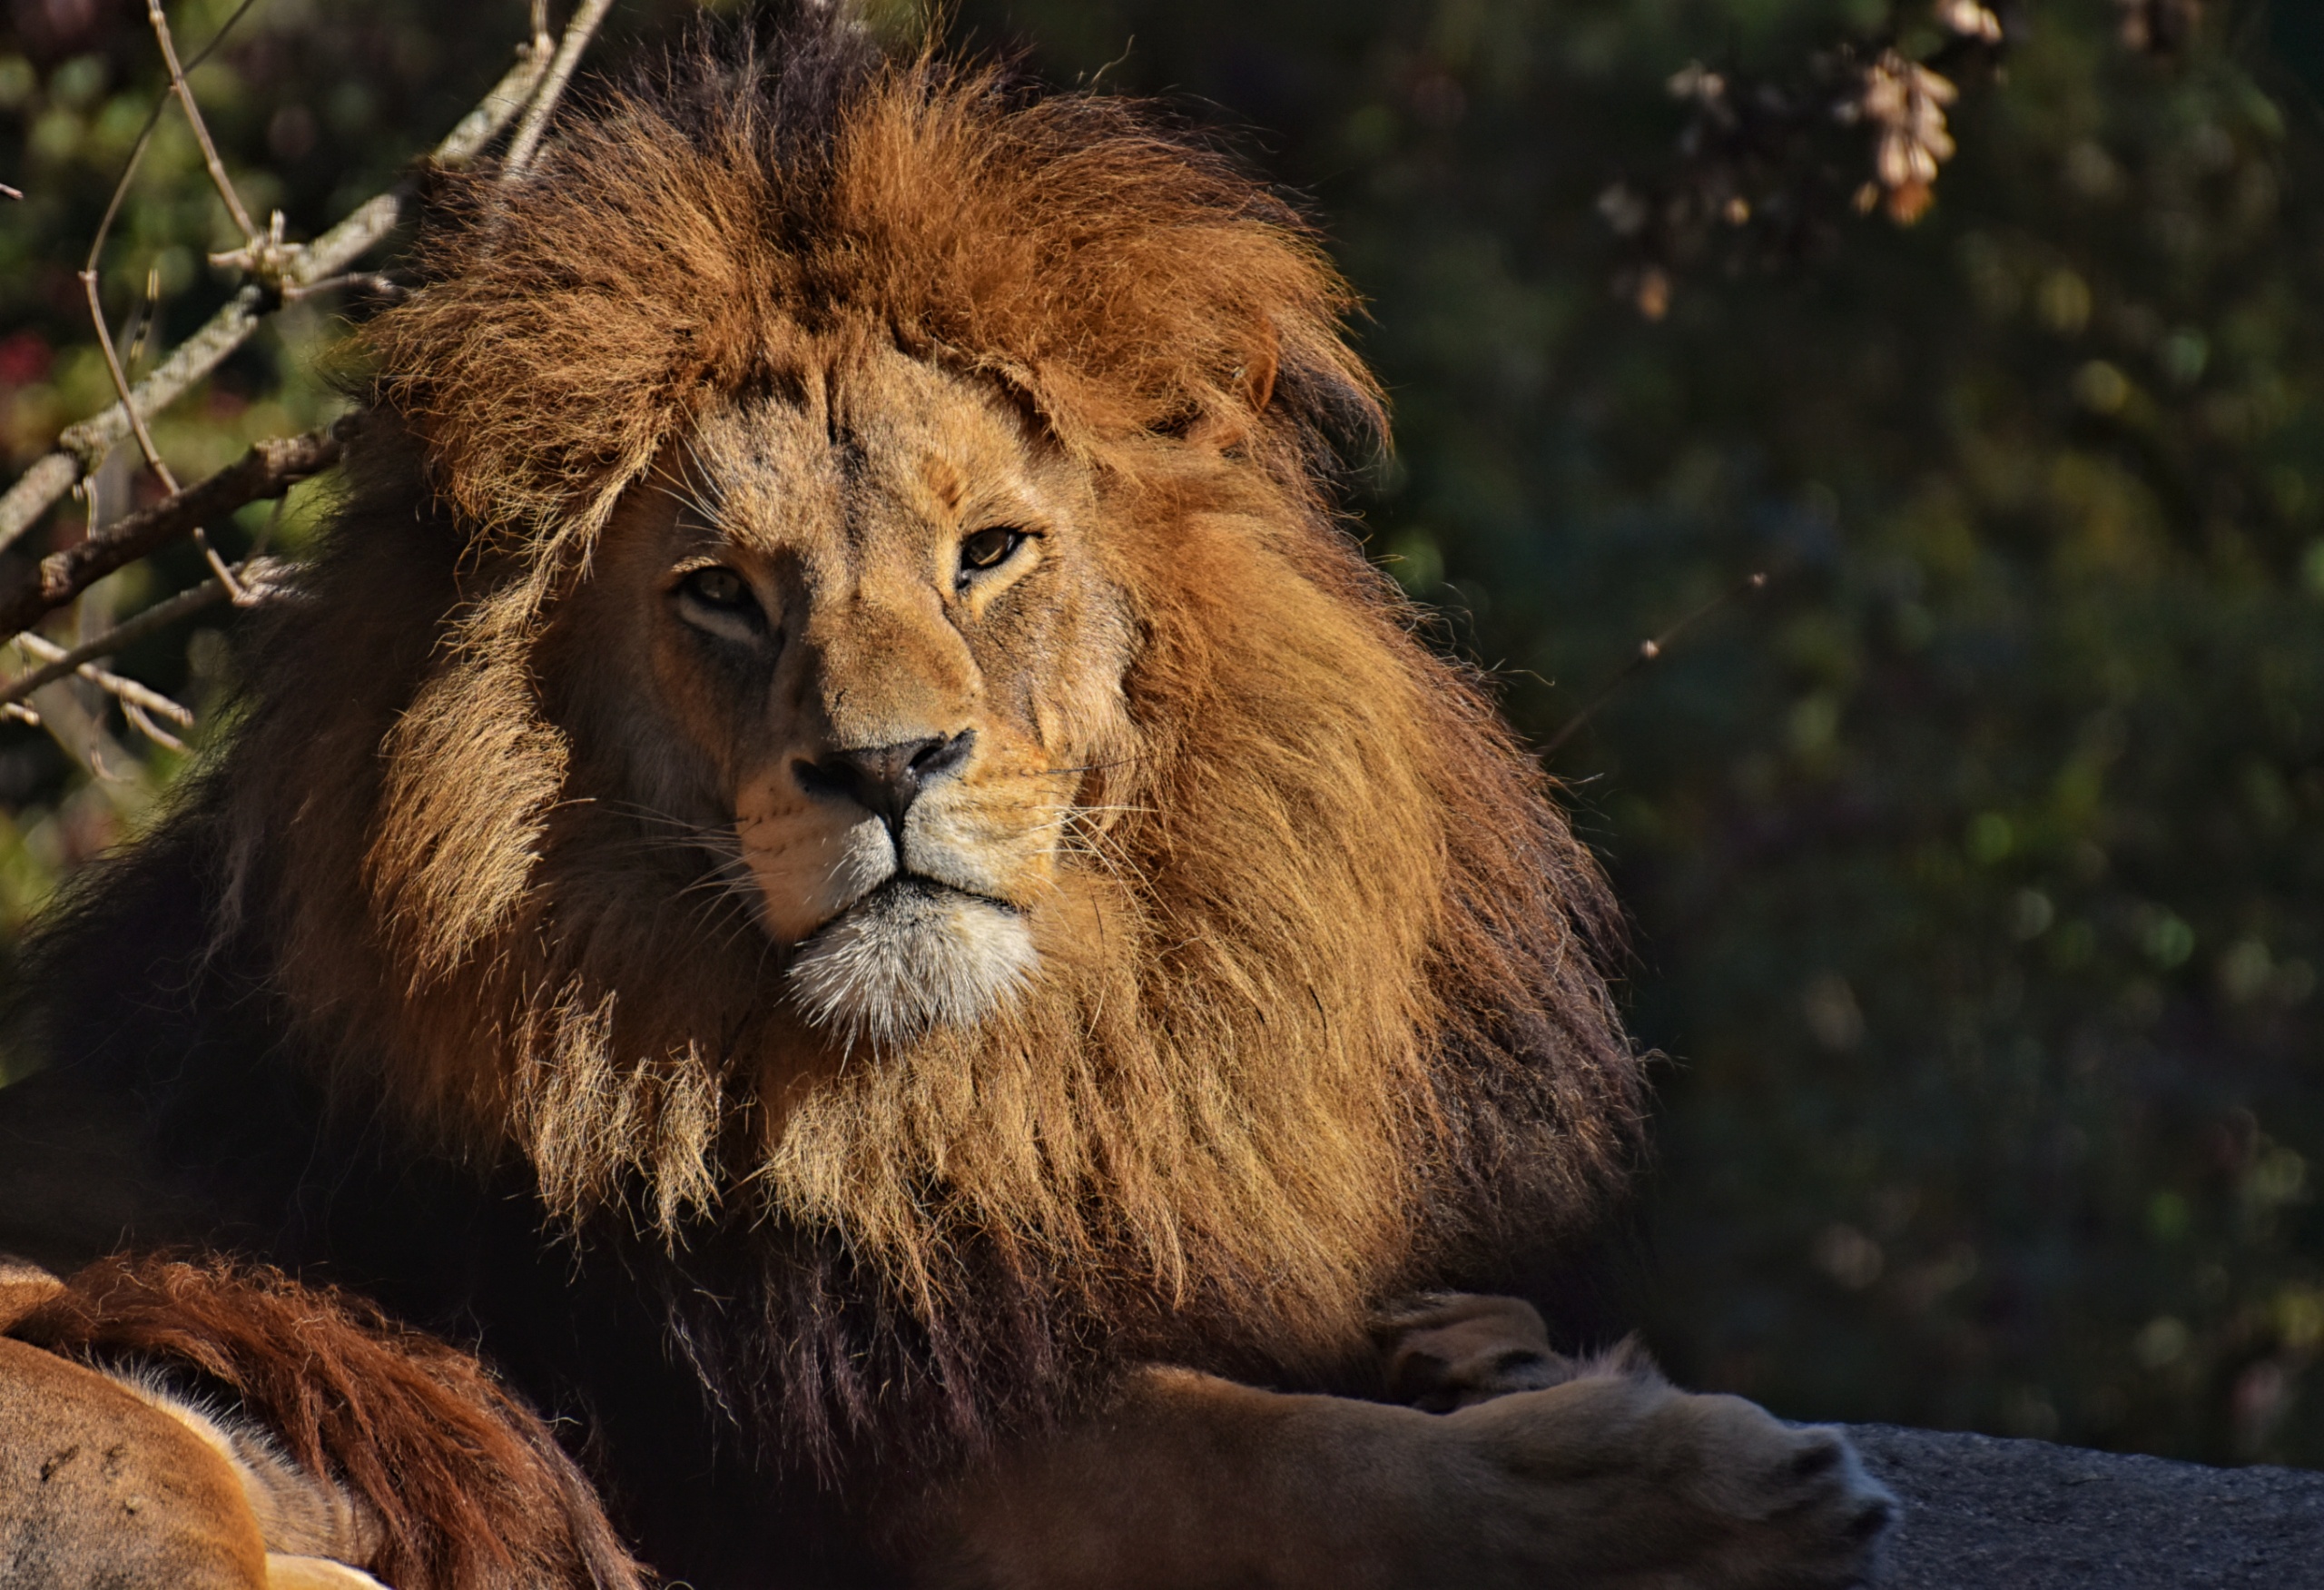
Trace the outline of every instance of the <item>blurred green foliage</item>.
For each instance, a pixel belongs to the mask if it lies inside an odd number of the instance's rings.
[[[956,31],[986,45],[1021,45],[1049,76],[1200,100],[1315,205],[1373,311],[1362,337],[1395,395],[1399,449],[1368,476],[1362,528],[1458,647],[1502,671],[1512,714],[1546,741],[1653,635],[1756,570],[1770,582],[1679,637],[1552,758],[1635,916],[1634,1021],[1670,1057],[1640,1220],[1649,1258],[1621,1303],[1675,1374],[1803,1416],[1901,1419],[2205,1457],[2324,1461],[2324,1246],[2314,1188],[2324,1150],[2324,25],[2303,5],[2212,6],[2186,49],[2160,56],[2123,46],[2119,0],[2049,0],[2012,12],[2006,74],[1952,107],[1958,150],[1917,226],[1847,217],[1832,247],[1774,270],[1694,261],[1656,321],[1612,286],[1634,264],[1600,212],[1609,185],[1669,174],[1688,112],[1664,86],[1690,60],[1749,81],[1851,38],[1930,47],[1930,7],[1907,0],[961,0]],[[379,0],[359,8],[263,0],[197,83],[253,209],[281,205],[308,236],[391,177],[482,91],[525,28],[521,5]],[[0,219],[0,438],[20,465],[103,397],[72,274],[158,78],[138,19],[77,0],[18,0],[15,35],[0,37],[0,174],[29,196]],[[202,255],[230,242],[185,140],[168,123],[107,256],[108,307],[129,317],[158,272],[164,347],[231,290]],[[188,471],[327,410],[330,317],[290,315],[161,430]],[[0,728],[0,914],[9,922],[123,817],[33,730]],[[124,669],[204,700],[217,647],[180,637],[133,653]],[[626,38],[671,25],[684,5],[629,0]],[[195,574],[180,558],[117,598],[122,611]],[[229,10],[204,0],[181,7],[190,45]]]

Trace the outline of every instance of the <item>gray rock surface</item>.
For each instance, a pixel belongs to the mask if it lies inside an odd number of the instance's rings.
[[[1856,1426],[1849,1429],[1868,1470],[1890,1487],[1905,1505],[1904,1523],[1888,1553],[1878,1590],[2324,1590],[2324,1472],[2270,1467],[2214,1468],[2143,1457],[2112,1455],[2038,1442],[1880,1426]]]

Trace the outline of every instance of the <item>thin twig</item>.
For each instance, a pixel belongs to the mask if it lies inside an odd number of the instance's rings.
[[[156,449],[143,418],[133,401],[127,378],[101,309],[96,272],[85,269],[81,275],[92,318],[108,369],[146,462],[172,496],[180,490],[179,484]],[[197,523],[191,534],[216,580],[227,595],[240,606],[251,599],[209,541],[205,528]]]
[[[137,135],[94,236],[84,269],[87,272],[97,271],[102,252],[131,183],[153,135],[169,96],[155,101]],[[244,0],[185,65],[188,72],[201,65],[222,43],[257,1]]]
[[[1763,572],[1756,572],[1684,617],[1657,637],[1641,641],[1635,654],[1541,747],[1540,755],[1546,759],[1572,737],[1634,676],[1661,657],[1679,637],[1691,627],[1735,600],[1765,589],[1768,577]]]
[[[86,269],[80,273],[92,321],[119,399],[127,409],[131,427],[146,463],[171,494],[180,489],[177,481],[159,454],[143,418],[131,400],[131,388],[102,311],[96,272]]]
[[[148,16],[171,74],[172,86],[199,143],[212,180],[247,245],[256,245],[259,235],[226,173],[178,57],[161,0],[147,0]]]
[[[408,290],[381,272],[350,272],[305,284],[285,284],[282,296],[286,301],[295,301],[330,291],[353,288],[391,301],[404,297]]]
[[[145,711],[135,702],[123,697],[120,703],[125,719],[150,741],[172,751],[182,754],[188,749],[185,743],[154,724]]]
[[[505,176],[521,175],[532,161],[559,100],[586,49],[611,7],[612,0],[584,0],[571,17],[547,75],[513,138],[503,168]]]
[[[65,429],[54,449],[34,463],[0,499],[0,549],[11,545],[131,430],[128,408],[118,401],[96,415]],[[133,408],[151,415],[174,401],[243,343],[273,311],[281,295],[254,281],[245,286],[190,339],[174,349],[133,390]],[[434,149],[431,161],[448,168],[469,163],[525,107],[545,72],[547,57],[528,45],[520,50],[515,65]],[[393,192],[374,196],[301,251],[285,285],[304,286],[339,273],[390,233],[402,218],[403,196]]]
[[[95,534],[0,582],[0,637],[20,634],[47,613],[72,601],[91,584],[207,522],[218,519],[251,501],[273,497],[339,460],[342,440],[335,430],[257,442],[240,461],[153,506],[118,520]]]
[[[195,719],[192,711],[162,693],[91,663],[67,665],[73,672],[123,701],[191,728]],[[64,662],[67,649],[29,630],[13,637],[14,643],[51,667]]]
[[[84,662],[109,655],[191,613],[216,605],[223,597],[223,589],[212,580],[204,583],[153,607],[104,634],[73,647],[53,660],[40,664],[0,687],[0,708],[29,697],[33,693],[78,669]]]
[[[34,692],[74,671],[83,663],[110,656],[192,614],[216,605],[224,597],[224,588],[212,580],[202,584],[161,601],[103,633],[70,648],[60,657],[0,686],[0,707],[26,699]],[[241,563],[239,575],[247,588],[263,588],[266,570],[255,557]]]

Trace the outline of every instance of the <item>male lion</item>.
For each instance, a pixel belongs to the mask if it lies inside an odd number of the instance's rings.
[[[648,1561],[697,1585],[917,1583],[1023,1585],[1839,1585],[1862,1577],[1890,1507],[1832,1431],[1790,1429],[1735,1398],[1685,1397],[1629,1363],[1557,1361],[1522,1311],[1441,1300],[1405,1318],[1460,1373],[1423,1408],[1394,1402],[1372,1330],[1378,1307],[1574,1229],[1622,1162],[1640,1113],[1640,1063],[1619,1028],[1597,956],[1611,915],[1598,875],[1474,681],[1412,638],[1411,615],[1331,518],[1332,447],[1376,435],[1377,391],[1340,334],[1349,295],[1295,214],[1226,162],[1120,100],[1043,95],[933,57],[886,60],[831,7],[601,99],[520,182],[451,181],[421,248],[422,288],[366,329],[377,383],[326,546],[246,660],[247,706],[172,815],[53,913],[33,953],[31,1028],[50,1066],[1,1098],[0,1243],[57,1264],[128,1242],[195,1242],[329,1276],[417,1324],[470,1330],[519,1386],[586,1424],[584,1453]]]

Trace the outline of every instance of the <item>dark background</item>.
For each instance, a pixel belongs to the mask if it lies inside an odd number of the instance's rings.
[[[1630,1217],[1563,1311],[1599,1330],[1635,1323],[1678,1378],[1762,1398],[1784,1413],[1961,1427],[2207,1458],[2324,1463],[2324,1254],[2314,1187],[2324,1146],[2324,8],[2074,0],[1999,6],[2006,46],[1966,51],[1921,0],[960,0],[952,31],[1064,81],[1173,96],[1308,200],[1372,309],[1360,336],[1394,396],[1398,447],[1359,483],[1357,533],[1441,618],[1442,643],[1494,668],[1517,723],[1545,746],[1659,633],[1759,571],[1770,578],[1680,633],[1549,758],[1635,916],[1628,1000],[1640,1037],[1663,1051],[1657,1156]],[[514,0],[261,0],[195,82],[246,201],[310,236],[393,177],[497,76],[526,20]],[[0,212],[0,444],[20,467],[108,395],[73,275],[160,77],[135,0],[15,0],[0,39],[0,177],[28,194]],[[0,730],[0,932],[140,815],[180,759],[140,751],[124,777],[95,779],[22,726]],[[107,311],[126,328],[156,288],[148,362],[231,290],[202,255],[233,241],[172,114],[104,256]],[[290,312],[156,429],[182,476],[329,414],[335,302]],[[1872,132],[1828,115],[1835,85],[1891,43],[1960,84],[1934,207],[1909,227],[1846,202],[1874,173]],[[1722,74],[1733,104],[1772,85],[1796,112],[1774,143],[1730,158],[1668,83],[1692,61]],[[136,648],[123,667],[209,710],[229,694],[215,638],[196,628]],[[625,0],[595,60],[615,64],[691,11],[675,0]],[[123,576],[102,599],[122,612],[195,578],[186,553]],[[172,8],[191,50],[233,8],[201,0]],[[74,505],[39,534],[79,534]]]

